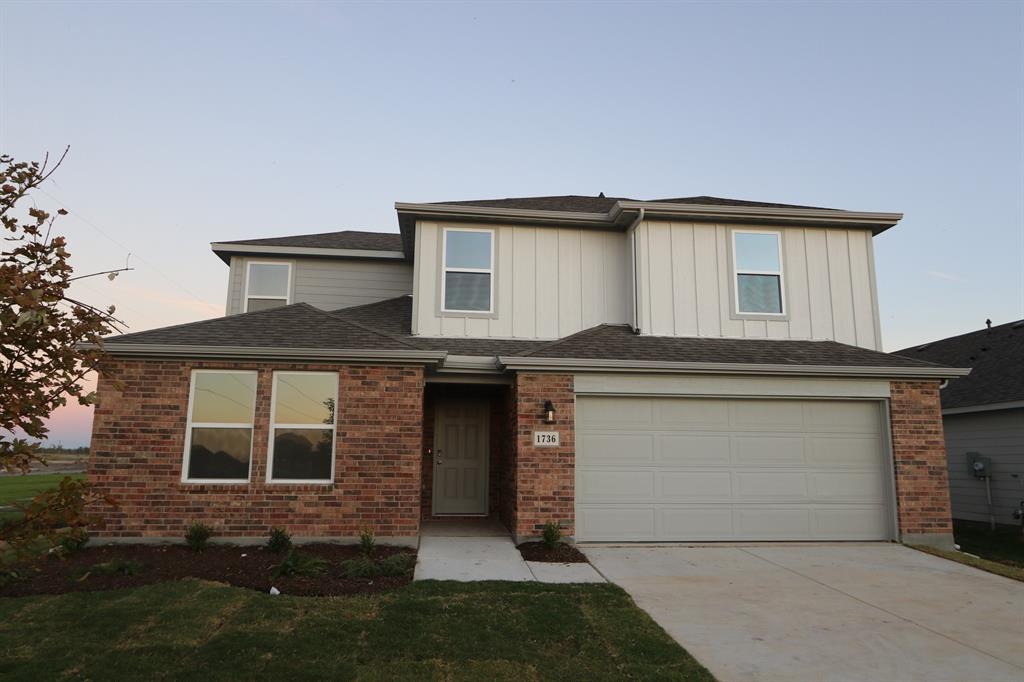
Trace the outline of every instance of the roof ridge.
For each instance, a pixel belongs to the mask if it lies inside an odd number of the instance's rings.
[[[428,350],[419,346],[415,345],[400,337],[352,320],[347,319],[336,314],[339,311],[325,311],[317,308],[313,308],[317,311],[347,325],[361,329],[370,332],[397,342],[414,349],[419,350]]]
[[[162,327],[158,327],[153,329],[141,330],[124,334],[103,337],[103,341],[120,339],[150,332],[177,329],[215,322],[232,318],[237,318],[245,316],[254,316],[274,312],[279,312],[285,309],[300,307],[310,307],[308,303],[302,302],[258,310],[227,315]]]
[[[399,300],[405,298],[411,298],[412,294],[401,294],[401,295],[368,303],[366,303],[354,306],[346,306],[329,311],[331,314],[363,309]]]
[[[931,347],[940,344],[976,334],[987,333],[1007,327],[1013,328],[1013,325],[1024,323],[1024,318],[1020,319],[1014,320],[990,327],[981,328],[947,337],[930,341],[927,341],[908,347],[891,352],[898,355],[907,352],[916,351],[925,347]]]
[[[573,339],[593,333],[602,328],[609,327],[628,327],[629,325],[625,323],[603,323],[584,329],[569,335],[552,341],[528,352],[521,352],[512,355],[526,356],[530,356]]]

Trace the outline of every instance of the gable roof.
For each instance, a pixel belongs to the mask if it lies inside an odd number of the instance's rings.
[[[314,255],[359,257],[363,251],[367,257],[402,258],[402,235],[394,233],[348,230],[341,231],[254,239],[215,242],[211,243],[211,249],[226,263],[230,263],[230,255],[258,255],[262,253],[276,253],[302,255]],[[328,251],[319,254],[313,253],[309,250],[334,250],[338,253],[332,254]]]
[[[954,409],[1024,401],[1024,319],[896,351],[899,356],[961,367],[972,367],[971,375],[952,382],[941,392],[942,409]]]

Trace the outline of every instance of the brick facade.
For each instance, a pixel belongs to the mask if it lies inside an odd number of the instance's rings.
[[[895,482],[900,536],[905,540],[952,544],[952,529],[947,464],[938,381],[895,381],[891,384],[890,413],[893,456],[895,467]]]
[[[511,529],[518,539],[539,536],[545,523],[552,521],[560,522],[565,536],[574,536],[575,510],[575,401],[573,376],[566,374],[518,373],[515,379],[513,402],[515,406],[515,500],[514,519]],[[556,448],[532,446],[534,430],[560,432],[560,445]],[[543,407],[546,400],[552,400],[555,410],[555,424],[544,424]]]
[[[88,475],[90,481],[119,502],[119,510],[104,513],[93,535],[111,537],[181,537],[188,522],[200,521],[212,526],[221,537],[265,537],[272,526],[284,527],[295,536],[353,537],[363,528],[371,527],[380,538],[410,538],[418,535],[419,523],[422,412],[424,379],[422,367],[194,361],[127,360],[108,358],[102,366]],[[197,484],[181,482],[191,369],[258,369],[251,477],[248,484]],[[334,483],[325,485],[266,483],[272,374],[274,370],[338,371],[339,395]]]

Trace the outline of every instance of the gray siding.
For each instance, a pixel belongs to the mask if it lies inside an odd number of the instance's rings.
[[[988,522],[989,518],[984,481],[973,477],[967,470],[966,452],[975,451],[993,459],[992,491],[996,522],[1002,524],[1016,524],[1011,514],[1024,498],[1024,408],[943,416],[948,458],[953,518],[966,520]]]
[[[307,303],[322,309],[329,310],[370,303],[412,293],[412,265],[403,261],[373,260],[286,259],[233,257],[230,265],[227,305],[227,315],[244,312],[246,264],[249,260],[268,261],[278,260],[292,263],[292,282],[291,303]]]

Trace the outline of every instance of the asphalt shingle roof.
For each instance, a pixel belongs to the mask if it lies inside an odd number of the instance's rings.
[[[346,230],[344,231],[267,238],[230,241],[217,243],[237,245],[326,248],[358,250],[402,251],[402,242],[400,233],[392,233]]]
[[[946,409],[978,406],[1024,400],[1024,319],[897,351],[896,355],[952,366],[973,368],[971,374],[952,381],[941,393],[942,407]]]
[[[497,199],[434,202],[441,205],[473,206],[477,207],[578,212],[607,213],[617,201],[653,201],[664,203],[780,208],[816,208],[790,204],[770,203],[706,196],[685,197],[650,200],[639,200],[620,197],[614,197],[570,195],[556,196],[528,197]]]

